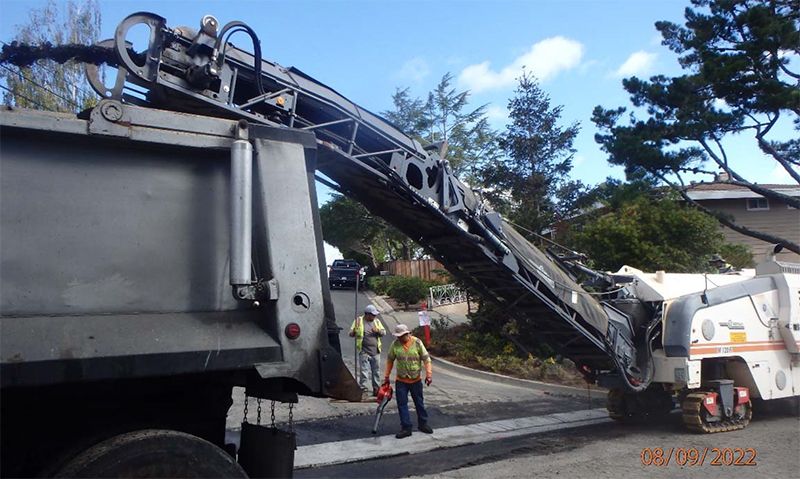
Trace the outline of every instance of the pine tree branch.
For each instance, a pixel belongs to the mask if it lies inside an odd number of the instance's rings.
[[[775,159],[787,172],[799,185],[800,183],[800,175],[784,157],[768,142],[760,135],[756,135],[760,148]]]
[[[800,173],[794,170],[788,160],[769,143],[764,137],[776,123],[779,117],[778,113],[771,120],[767,127],[763,131],[759,129],[756,136],[759,146],[763,151],[773,157],[787,172],[800,185]]]
[[[779,68],[786,74],[796,79],[800,79],[800,74],[797,74],[787,69],[785,65],[781,63],[780,65],[779,63]]]

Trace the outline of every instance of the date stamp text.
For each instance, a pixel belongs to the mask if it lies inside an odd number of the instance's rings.
[[[691,467],[708,466],[757,466],[757,452],[755,448],[724,447],[719,448],[699,447],[677,447],[665,448],[658,447],[654,448],[643,448],[640,455],[642,466],[668,467],[672,465],[682,467],[687,466]]]

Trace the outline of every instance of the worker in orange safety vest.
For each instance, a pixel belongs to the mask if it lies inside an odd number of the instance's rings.
[[[431,359],[422,341],[411,334],[408,327],[404,324],[397,325],[393,334],[397,338],[392,344],[388,352],[384,382],[389,384],[391,371],[396,363],[397,368],[395,380],[396,399],[401,423],[401,431],[395,435],[398,439],[407,437],[412,434],[412,425],[408,405],[408,396],[410,392],[416,410],[419,431],[429,434],[434,432],[428,424],[428,415],[424,405],[421,371],[424,367],[426,373],[424,383],[429,386],[432,382],[432,368]]]

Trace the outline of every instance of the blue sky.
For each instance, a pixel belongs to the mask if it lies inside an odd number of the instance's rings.
[[[572,177],[594,185],[610,175],[622,179],[622,170],[608,166],[605,155],[593,139],[595,129],[590,120],[592,108],[599,104],[607,107],[630,106],[620,81],[623,76],[647,77],[656,73],[679,74],[675,55],[662,46],[653,22],[665,19],[681,23],[688,0],[629,1],[617,0],[524,1],[506,0],[375,1],[333,0],[255,1],[101,0],[104,37],[110,37],[118,22],[135,11],[151,11],[167,18],[169,26],[196,26],[203,14],[214,14],[222,23],[240,19],[254,28],[260,37],[265,58],[287,66],[295,66],[377,114],[391,107],[391,96],[396,87],[409,87],[414,95],[423,97],[447,71],[455,75],[457,88],[472,91],[471,105],[487,104],[492,125],[500,130],[506,122],[506,105],[523,66],[537,76],[554,104],[563,106],[563,124],[579,122],[582,130],[575,144],[577,151]],[[730,144],[735,163],[749,179],[763,183],[785,183],[789,180],[753,146],[753,140],[737,139]],[[24,22],[31,6],[41,6],[44,0],[0,0],[0,40],[11,41],[15,25]],[[249,40],[242,38],[237,42],[249,49]]]

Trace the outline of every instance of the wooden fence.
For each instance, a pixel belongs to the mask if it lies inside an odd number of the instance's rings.
[[[411,277],[419,277],[428,280],[446,280],[447,278],[433,271],[436,270],[444,270],[443,265],[437,261],[432,259],[425,260],[398,260],[386,262],[381,264],[381,270],[388,271],[391,275]]]

